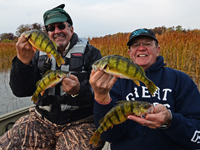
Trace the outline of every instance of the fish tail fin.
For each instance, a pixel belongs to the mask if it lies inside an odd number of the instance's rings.
[[[95,145],[97,145],[100,139],[100,135],[102,134],[99,134],[96,130],[93,135],[90,139],[89,144],[93,144],[92,143]]]
[[[147,86],[148,89],[151,94],[151,95],[155,95],[153,94],[157,91],[155,90],[159,90],[158,89],[155,84],[151,81],[150,81]]]
[[[36,103],[37,103],[37,98],[39,97],[35,94],[34,93],[31,99],[33,101]]]
[[[65,64],[65,61],[61,55],[58,55],[56,58],[56,59],[57,64],[60,68],[61,64]]]

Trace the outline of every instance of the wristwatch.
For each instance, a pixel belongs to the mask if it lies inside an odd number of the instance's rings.
[[[164,129],[168,128],[171,124],[172,118],[172,114],[170,110],[168,108],[169,114],[170,112],[170,117],[169,118],[164,124],[159,127],[159,128]]]

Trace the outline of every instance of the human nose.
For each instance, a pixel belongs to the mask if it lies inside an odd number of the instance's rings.
[[[145,49],[146,47],[145,48],[144,43],[139,43],[139,45],[138,49]]]
[[[59,26],[55,26],[55,31],[53,32],[58,33],[62,32],[61,31],[58,27]]]

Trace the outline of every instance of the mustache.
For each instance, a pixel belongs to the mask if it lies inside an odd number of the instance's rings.
[[[61,32],[62,33],[54,34],[53,38],[55,38],[53,39],[60,37],[65,37],[65,34]]]

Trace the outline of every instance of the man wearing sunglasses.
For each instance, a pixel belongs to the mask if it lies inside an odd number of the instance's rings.
[[[25,37],[21,36],[16,44],[17,54],[13,61],[10,78],[10,85],[14,94],[19,97],[32,96],[36,89],[36,83],[47,70],[62,70],[71,72],[70,78],[64,78],[62,82],[53,88],[47,89],[42,97],[40,94],[35,107],[30,109],[30,115],[25,116],[18,120],[13,127],[13,128],[3,135],[0,139],[0,147],[10,149],[50,149],[54,148],[59,149],[68,149],[72,150],[77,149],[102,149],[104,142],[103,142],[96,146],[89,144],[90,138],[96,129],[93,117],[93,99],[94,97],[92,89],[89,83],[89,79],[92,68],[91,66],[94,62],[102,57],[100,51],[88,43],[80,39],[76,33],[74,33],[73,23],[71,18],[67,12],[63,9],[65,5],[63,4],[45,12],[43,16],[45,28],[51,40],[55,42],[57,46],[57,50],[63,57],[66,63],[58,67],[56,64],[55,59],[51,59],[43,52],[39,51],[35,53],[27,39]]]

